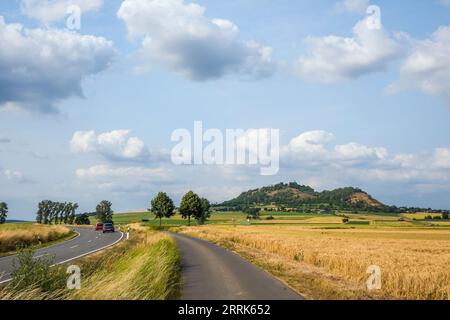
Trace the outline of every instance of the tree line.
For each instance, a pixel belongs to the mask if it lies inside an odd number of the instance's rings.
[[[39,224],[73,224],[75,220],[76,216],[76,211],[79,207],[77,203],[65,202],[64,203],[51,201],[52,200],[43,200],[38,205],[38,210],[36,216],[36,222]]]
[[[203,224],[211,217],[210,202],[205,198],[201,198],[192,191],[190,191],[184,195],[180,203],[179,212],[184,219],[188,219],[188,225],[191,225],[191,219],[195,219],[199,224]],[[148,210],[153,213],[160,222],[160,227],[162,224],[162,218],[170,218],[176,214],[176,209],[172,199],[164,192],[160,192],[151,202],[151,208]]]

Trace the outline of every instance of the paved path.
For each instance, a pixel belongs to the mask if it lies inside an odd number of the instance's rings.
[[[36,250],[34,257],[38,258],[46,256],[54,257],[55,264],[62,264],[82,257],[98,251],[102,250],[115,244],[122,240],[124,236],[122,232],[110,233],[103,234],[102,232],[98,232],[90,228],[73,228],[71,229],[79,234],[76,237],[70,240],[51,246],[42,249]],[[6,257],[0,258],[0,284],[4,284],[11,280],[11,273],[13,269],[13,261],[17,256],[8,256]]]
[[[302,300],[303,298],[287,286],[264,271],[255,266],[233,253],[216,245],[206,241],[179,234],[172,234],[178,245],[181,253],[182,283],[182,299],[187,300]]]

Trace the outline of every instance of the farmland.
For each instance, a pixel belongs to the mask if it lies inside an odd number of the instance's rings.
[[[232,250],[286,282],[300,293],[312,299],[448,299],[450,295],[450,272],[448,268],[450,261],[450,223],[445,221],[433,223],[422,221],[419,215],[415,221],[407,218],[389,214],[346,214],[350,221],[344,224],[341,217],[331,215],[271,213],[272,220],[266,220],[268,216],[262,216],[261,220],[249,222],[238,215],[222,213],[213,217],[210,225],[203,226],[183,227],[178,230],[184,233],[212,241]],[[368,291],[366,287],[367,268],[372,265],[378,265],[382,271],[382,290]],[[227,223],[214,222],[228,219]]]

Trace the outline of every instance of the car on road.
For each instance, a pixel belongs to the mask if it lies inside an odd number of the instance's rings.
[[[115,228],[113,223],[105,223],[103,226],[103,233],[112,232],[114,233],[115,232]]]
[[[103,228],[104,224],[102,223],[98,223],[95,228],[96,231],[103,231]]]

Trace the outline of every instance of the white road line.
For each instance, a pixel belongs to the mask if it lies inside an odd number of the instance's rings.
[[[91,254],[105,249],[113,246],[120,242],[123,238],[125,233],[121,232],[121,237],[115,242],[109,245],[103,247],[86,253],[78,256],[55,264],[51,266],[51,267],[66,263],[83,257]],[[6,280],[0,281],[0,285],[8,282],[12,281],[12,279],[8,279]]]
[[[72,249],[79,247],[79,245],[76,245],[71,247],[69,248]]]
[[[92,241],[93,240],[89,240],[88,243],[91,243]]]

